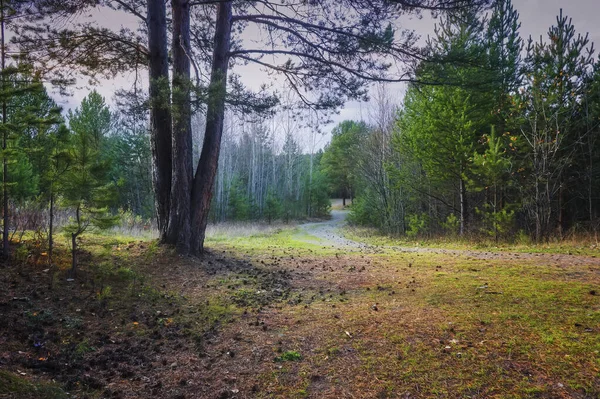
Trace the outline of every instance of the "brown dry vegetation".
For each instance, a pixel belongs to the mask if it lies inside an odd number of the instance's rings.
[[[0,313],[4,322],[0,328],[0,397],[49,398],[71,397],[160,398],[556,398],[599,398],[600,390],[600,262],[592,257],[540,254],[482,254],[477,252],[417,253],[389,250],[357,249],[352,253],[295,240],[296,235],[286,232],[211,243],[212,252],[202,259],[180,258],[152,243],[100,237],[83,244],[89,250],[76,282],[67,282],[59,271],[52,290],[48,287],[51,275],[42,259],[4,266],[0,279]]]

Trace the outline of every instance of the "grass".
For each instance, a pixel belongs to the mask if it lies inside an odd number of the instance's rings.
[[[61,282],[57,294],[47,293],[35,301],[19,303],[25,336],[59,336],[71,360],[100,381],[92,383],[83,376],[71,377],[81,386],[55,376],[66,391],[100,397],[115,393],[162,397],[181,395],[192,397],[314,398],[369,397],[463,398],[468,397],[503,398],[600,398],[600,262],[593,258],[564,258],[502,255],[488,259],[459,253],[447,254],[357,250],[346,254],[300,229],[281,226],[268,230],[240,229],[211,235],[207,243],[211,253],[199,260],[179,257],[154,242],[102,235],[85,237],[82,276],[76,286]],[[7,370],[0,370],[0,394],[3,389],[54,389],[55,385],[38,385]],[[13,353],[34,353],[27,340],[6,343]],[[69,304],[49,298],[68,296],[87,299]],[[108,356],[110,361],[104,370],[100,360]],[[31,276],[43,275],[42,271],[32,268]],[[11,288],[11,297],[22,297]]]
[[[497,252],[501,251],[523,253],[547,253],[577,255],[600,256],[600,243],[591,235],[571,236],[562,240],[554,239],[544,243],[534,243],[524,235],[516,238],[512,241],[502,241],[496,242],[492,239],[479,237],[473,238],[447,237],[425,238],[410,239],[406,237],[394,237],[379,233],[376,229],[360,227],[347,227],[342,230],[344,236],[352,240],[363,242],[376,246],[391,246],[433,248],[459,250],[475,250]]]
[[[260,255],[267,254],[283,256],[293,254],[297,256],[328,255],[334,255],[340,251],[322,243],[320,239],[297,227],[277,228],[256,231],[253,229],[246,231],[238,227],[234,234],[230,235],[207,235],[206,246],[221,249],[226,248],[228,249],[235,248],[235,252],[239,254],[250,255]]]
[[[252,222],[228,222],[208,225],[206,233],[208,239],[217,241],[235,238],[246,237],[260,235],[269,235],[286,229],[293,228],[293,226],[279,222],[271,224]]]
[[[286,351],[279,356],[275,357],[274,361],[277,362],[296,361],[300,361],[302,358],[301,354],[300,354],[296,351]]]
[[[469,257],[428,253],[405,254],[387,251],[379,254],[318,255],[310,259],[312,282],[327,286],[336,294],[304,307],[286,306],[268,314],[288,341],[282,345],[298,346],[303,355],[301,363],[311,370],[307,375],[302,367],[268,370],[261,375],[263,385],[271,390],[263,397],[338,397],[360,392],[362,397],[395,397],[409,394],[418,397],[459,397],[476,396],[505,398],[538,397],[594,397],[600,394],[600,299],[594,292],[600,281],[600,267],[583,263],[573,265],[545,263],[546,258],[482,260]],[[258,247],[287,243],[280,234],[276,237],[260,237]],[[302,260],[290,259],[283,267],[302,267]],[[328,263],[326,272],[313,266]],[[299,289],[307,289],[305,281],[298,281]],[[357,273],[364,265],[366,269],[358,279]],[[246,245],[257,243],[252,236]]]
[[[61,399],[69,397],[66,393],[55,384],[49,383],[41,383],[33,381],[21,375],[0,370],[0,397],[9,397],[25,399]]]

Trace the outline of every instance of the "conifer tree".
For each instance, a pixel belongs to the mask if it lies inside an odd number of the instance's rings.
[[[71,165],[65,174],[63,186],[63,194],[65,205],[74,210],[75,216],[64,230],[71,240],[72,249],[72,265],[71,274],[75,275],[77,264],[77,243],[79,236],[90,228],[106,229],[116,224],[117,218],[110,215],[108,207],[113,202],[115,193],[114,186],[109,180],[108,172],[110,165],[110,160],[103,156],[102,151],[110,124],[110,113],[103,99],[97,92],[92,91],[82,102],[80,107],[68,114],[69,126],[71,133],[69,147],[69,156],[71,160]]]
[[[46,168],[46,160],[44,136],[54,128],[61,121],[60,108],[49,98],[39,77],[34,74],[31,66],[24,64],[5,65],[1,73],[0,105],[2,104],[2,150],[3,167],[1,172],[3,187],[2,192],[4,213],[3,245],[4,257],[9,255],[9,237],[11,196],[20,194],[19,200],[31,199],[38,191],[38,184],[44,185],[45,181],[40,175]]]
[[[438,85],[413,85],[406,95],[404,108],[399,124],[400,139],[396,141],[396,150],[400,153],[408,153],[418,161],[425,175],[435,190],[421,190],[431,197],[442,201],[446,206],[460,215],[460,235],[466,234],[469,223],[471,207],[466,183],[472,172],[471,158],[478,150],[478,141],[484,128],[490,125],[490,110],[491,104],[489,92],[490,74],[484,68],[486,64],[485,47],[483,43],[484,26],[476,13],[467,10],[461,14],[445,18],[437,28],[435,37],[429,40],[428,48],[440,62],[432,65],[424,64],[418,73],[425,80],[434,80],[444,84]],[[457,196],[458,206],[453,205]]]
[[[367,130],[365,122],[344,121],[334,128],[331,141],[324,152],[322,161],[323,169],[329,178],[332,191],[341,195],[343,202],[343,206],[346,206],[346,198],[353,199],[355,195],[357,175],[357,162],[361,141]]]
[[[482,215],[484,224],[483,230],[497,241],[502,233],[506,232],[511,226],[514,211],[509,209],[507,205],[502,203],[502,190],[509,188],[513,164],[511,151],[515,151],[513,143],[517,138],[507,133],[498,137],[496,129],[492,125],[491,134],[483,137],[485,143],[483,153],[475,153],[472,160],[473,166],[473,179],[469,179],[468,184],[474,192],[486,191],[486,196],[482,209],[477,209],[478,213]]]
[[[578,149],[576,142],[582,138],[577,133],[580,117],[583,113],[581,99],[585,92],[587,73],[594,65],[588,37],[577,33],[571,19],[563,15],[561,10],[555,25],[549,29],[547,42],[541,38],[535,43],[530,37],[527,48],[525,79],[526,89],[522,94],[519,105],[522,118],[522,132],[527,145],[527,155],[531,180],[527,183],[526,208],[535,225],[534,231],[536,240],[544,240],[555,227],[560,235],[565,225],[565,205],[568,200],[568,187],[572,184],[574,176],[569,171]]]
[[[511,122],[512,99],[517,93],[522,83],[522,59],[523,41],[519,34],[520,27],[519,14],[514,8],[511,0],[498,0],[494,6],[486,32],[486,44],[488,48],[488,59],[490,69],[493,75],[491,85],[494,120],[492,122],[498,129],[499,136],[514,128],[514,117]]]

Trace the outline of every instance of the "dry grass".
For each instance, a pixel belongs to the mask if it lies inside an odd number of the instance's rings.
[[[226,222],[222,223],[212,224],[208,225],[206,235],[208,239],[216,241],[242,237],[247,237],[257,235],[267,235],[275,233],[285,229],[292,228],[292,225],[280,222],[276,222],[271,224],[252,222]]]

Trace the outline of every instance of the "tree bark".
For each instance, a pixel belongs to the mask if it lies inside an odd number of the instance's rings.
[[[557,228],[560,241],[564,239],[563,235],[566,223],[565,222],[565,205],[564,207],[565,199],[565,194],[564,185],[562,182],[559,187],[558,206],[558,215]]]
[[[3,233],[3,257],[7,260],[10,254],[9,243],[9,208],[8,187],[8,162],[6,154],[5,152],[3,155]],[[6,50],[5,45],[5,13],[4,9],[5,5],[3,0],[0,3],[1,22],[0,20],[1,28],[1,50],[1,65],[2,73],[5,69]],[[2,106],[2,124],[7,124],[7,106],[6,101],[3,101]],[[8,132],[5,127],[3,134],[2,148],[6,153],[8,140]],[[5,90],[5,86],[6,78],[3,74],[2,79],[2,89]]]
[[[188,254],[190,249],[191,229],[190,223],[192,182],[193,176],[193,162],[190,91],[190,70],[191,64],[190,53],[190,5],[188,0],[172,0],[173,37],[172,42],[173,70],[172,91],[173,126],[172,149],[172,174],[170,200],[170,209],[167,233],[167,242],[176,245],[179,254]]]
[[[70,273],[71,277],[74,278],[76,273],[77,261],[77,243],[76,241],[77,235],[74,233],[71,234],[72,246],[72,265]]]
[[[225,1],[218,4],[216,28],[214,42],[214,48],[208,97],[206,128],[205,133],[203,147],[194,179],[192,193],[192,232],[191,253],[198,255],[203,253],[205,234],[215,177],[217,169],[220,150],[224,119],[230,44],[231,43],[232,6],[231,1]]]
[[[49,215],[49,224],[48,247],[48,260],[50,265],[52,265],[53,251],[54,241],[53,243],[54,220],[54,198],[53,187],[52,185],[50,194]]]
[[[148,57],[149,77],[150,113],[153,165],[153,182],[155,194],[157,221],[161,242],[167,242],[167,229],[169,217],[172,170],[172,120],[170,108],[169,70],[167,40],[167,28],[166,9],[164,0],[148,0],[147,4],[148,46],[149,53]]]
[[[462,236],[465,234],[468,221],[468,206],[466,192],[466,188],[464,180],[461,178],[459,183],[460,199],[460,235]]]

